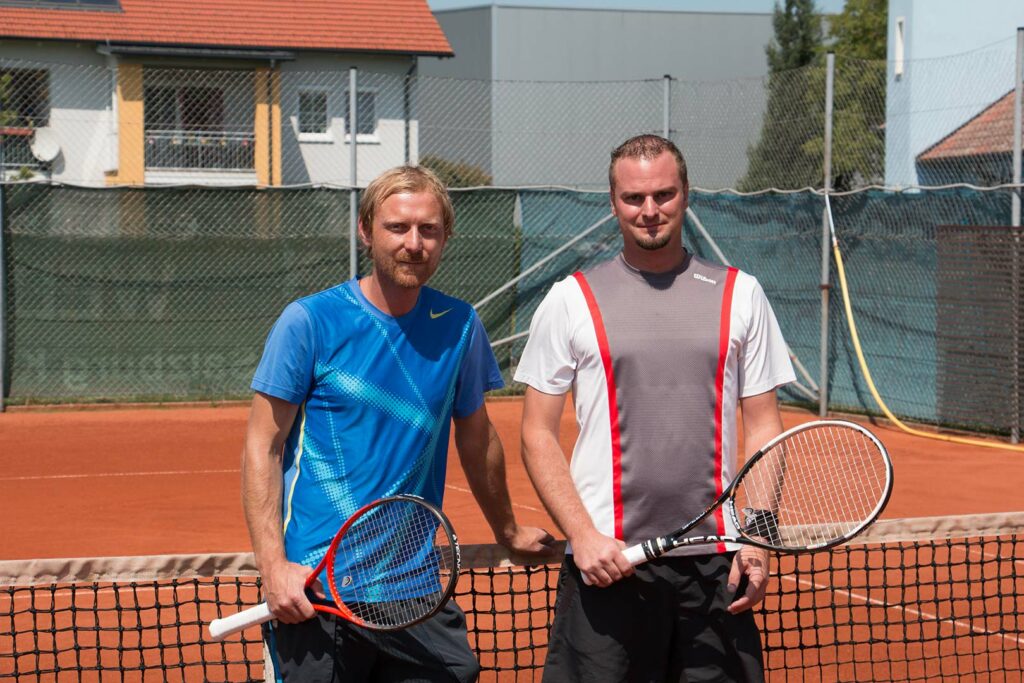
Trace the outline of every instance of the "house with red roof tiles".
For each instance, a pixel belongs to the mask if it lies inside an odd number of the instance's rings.
[[[1013,93],[1018,27],[1024,26],[1024,4],[1019,0],[987,0],[978,3],[959,0],[888,0],[885,148],[885,186],[906,188],[963,183],[989,186],[1012,182]]]
[[[363,185],[384,169],[418,158],[418,128],[409,84],[420,56],[451,56],[451,47],[424,0],[0,0],[0,166],[9,174],[38,175],[73,184],[141,185],[174,183],[276,185],[323,183]],[[349,172],[353,141],[358,162],[356,178]],[[349,106],[354,81],[355,111]]]
[[[938,185],[957,182],[967,182],[984,186],[1003,184],[1011,181],[1015,92],[1011,90],[951,133],[918,155],[917,160],[920,177],[924,185]]]

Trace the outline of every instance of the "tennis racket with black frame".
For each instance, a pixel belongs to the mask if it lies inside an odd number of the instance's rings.
[[[784,553],[812,552],[827,549],[849,541],[866,528],[878,517],[889,500],[893,483],[893,466],[886,449],[878,438],[862,426],[843,420],[822,420],[799,425],[777,436],[750,457],[718,499],[698,516],[669,534],[647,540],[625,549],[623,553],[633,566],[655,559],[676,548],[724,542],[746,544]],[[720,508],[729,516],[738,531],[737,535],[685,536],[690,531]]]
[[[315,610],[340,617],[364,628],[379,631],[400,630],[421,622],[436,614],[453,595],[461,567],[461,558],[457,538],[450,522],[439,508],[418,496],[402,494],[376,500],[353,513],[335,535],[325,555],[309,575],[306,584],[307,593],[325,569],[330,602],[311,599]],[[215,641],[274,618],[267,603],[210,622],[209,637]]]

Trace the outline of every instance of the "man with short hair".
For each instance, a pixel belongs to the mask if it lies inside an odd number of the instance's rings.
[[[774,390],[795,379],[777,322],[760,286],[752,276],[693,256],[681,243],[688,188],[685,160],[673,142],[651,134],[630,139],[612,153],[609,173],[611,206],[623,238],[623,251],[613,259],[555,284],[536,312],[515,379],[527,384],[522,430],[524,463],[542,500],[568,541],[543,679],[554,682],[761,680],[763,676],[759,633],[750,609],[764,598],[770,562],[766,550],[717,544],[683,548],[634,569],[620,551],[625,547],[668,532],[702,512],[722,492],[738,469],[736,408],[742,409],[745,450],[749,453],[783,431]],[[570,389],[581,430],[569,464],[558,442],[559,420]],[[695,529],[693,536],[735,532],[721,510]]]
[[[372,273],[298,300],[287,306],[272,329],[252,383],[254,394],[243,454],[243,505],[266,597],[277,624],[266,629],[277,675],[293,681],[473,681],[480,670],[466,640],[465,616],[452,601],[430,620],[396,633],[375,633],[313,609],[303,581],[325,552],[335,532],[349,515],[372,500],[398,493],[417,494],[440,507],[443,496],[450,425],[454,417],[456,446],[468,481],[498,541],[515,551],[541,552],[552,539],[544,530],[517,525],[507,490],[502,447],[487,414],[483,393],[504,385],[483,327],[471,305],[424,286],[437,268],[454,222],[454,212],[444,184],[428,169],[405,166],[384,173],[367,187],[359,208],[359,235],[373,262]]]

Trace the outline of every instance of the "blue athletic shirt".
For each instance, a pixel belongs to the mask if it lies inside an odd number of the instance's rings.
[[[301,406],[284,448],[283,526],[286,555],[292,561],[313,567],[324,555],[335,532],[354,511],[377,498],[399,493],[414,493],[440,506],[443,496],[451,417],[467,417],[481,408],[484,392],[504,386],[483,326],[471,305],[424,286],[412,311],[397,318],[383,313],[366,299],[355,279],[289,304],[271,330],[251,389]]]

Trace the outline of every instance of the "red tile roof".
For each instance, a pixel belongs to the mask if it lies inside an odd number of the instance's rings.
[[[424,0],[122,0],[121,11],[35,8],[0,5],[0,37],[232,48],[266,48],[409,53],[425,55],[452,55],[451,47]]]
[[[1009,92],[970,120],[918,156],[918,161],[926,162],[954,158],[979,156],[992,154],[1011,153],[1013,144],[1013,120],[1014,90]]]

